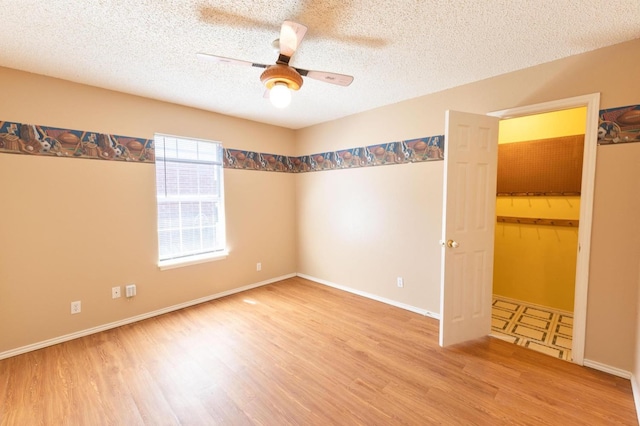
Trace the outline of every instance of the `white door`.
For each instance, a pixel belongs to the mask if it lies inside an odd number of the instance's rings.
[[[497,158],[498,118],[454,111],[446,111],[443,219],[440,320],[440,346],[446,346],[481,337],[490,333],[495,217],[495,200],[497,168]]]

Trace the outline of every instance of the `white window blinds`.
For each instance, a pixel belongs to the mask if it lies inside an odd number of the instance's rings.
[[[159,254],[159,262],[182,259],[188,262],[192,257],[226,251],[223,179],[223,151],[221,143],[162,135],[155,135],[155,142]]]

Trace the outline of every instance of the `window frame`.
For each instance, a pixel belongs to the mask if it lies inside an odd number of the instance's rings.
[[[226,244],[226,228],[224,182],[224,170],[223,161],[224,155],[222,143],[218,141],[165,134],[156,132],[154,139],[156,150],[155,172],[156,202],[156,224],[158,267],[163,270],[225,259],[229,254]],[[160,210],[162,205],[172,204],[178,202],[178,208],[184,207],[180,203],[196,202],[202,209],[202,203],[213,202],[216,206],[217,220],[214,220],[213,227],[216,238],[212,241],[220,243],[217,248],[192,253],[184,252],[161,260],[161,223]],[[215,181],[217,185],[217,197],[210,194],[193,194],[171,195],[167,194],[166,177],[167,163],[185,164],[210,165],[212,173],[216,176]],[[179,158],[180,148],[180,141],[212,144],[218,152],[218,158],[212,160],[185,158]],[[161,152],[158,147],[166,147],[165,138],[176,140],[176,155],[167,157],[165,148]],[[165,172],[164,196],[158,181],[159,177],[158,167],[162,167]],[[205,227],[201,220],[196,228],[201,238]],[[179,223],[177,229],[182,232],[185,224]],[[196,156],[201,155],[197,149]],[[182,153],[186,152],[183,146]],[[160,138],[164,139],[159,143]]]

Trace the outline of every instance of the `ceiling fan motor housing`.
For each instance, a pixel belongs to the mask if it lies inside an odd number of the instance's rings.
[[[267,89],[270,89],[278,83],[285,83],[290,90],[299,90],[303,83],[303,80],[300,74],[293,68],[287,65],[281,64],[275,64],[265,69],[260,78]]]

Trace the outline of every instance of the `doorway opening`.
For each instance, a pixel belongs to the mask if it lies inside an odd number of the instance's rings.
[[[597,139],[600,93],[587,95],[494,112],[489,115],[504,119],[519,117],[564,110],[573,108],[586,107],[586,116],[579,213],[578,241],[575,273],[573,331],[571,349],[571,359],[575,364],[583,365],[586,329],[586,315],[589,269],[593,203],[597,146]]]
[[[494,258],[491,336],[567,361],[572,361],[573,321],[580,210],[580,197],[584,141],[587,107],[575,108],[502,120],[499,125],[498,172]]]

